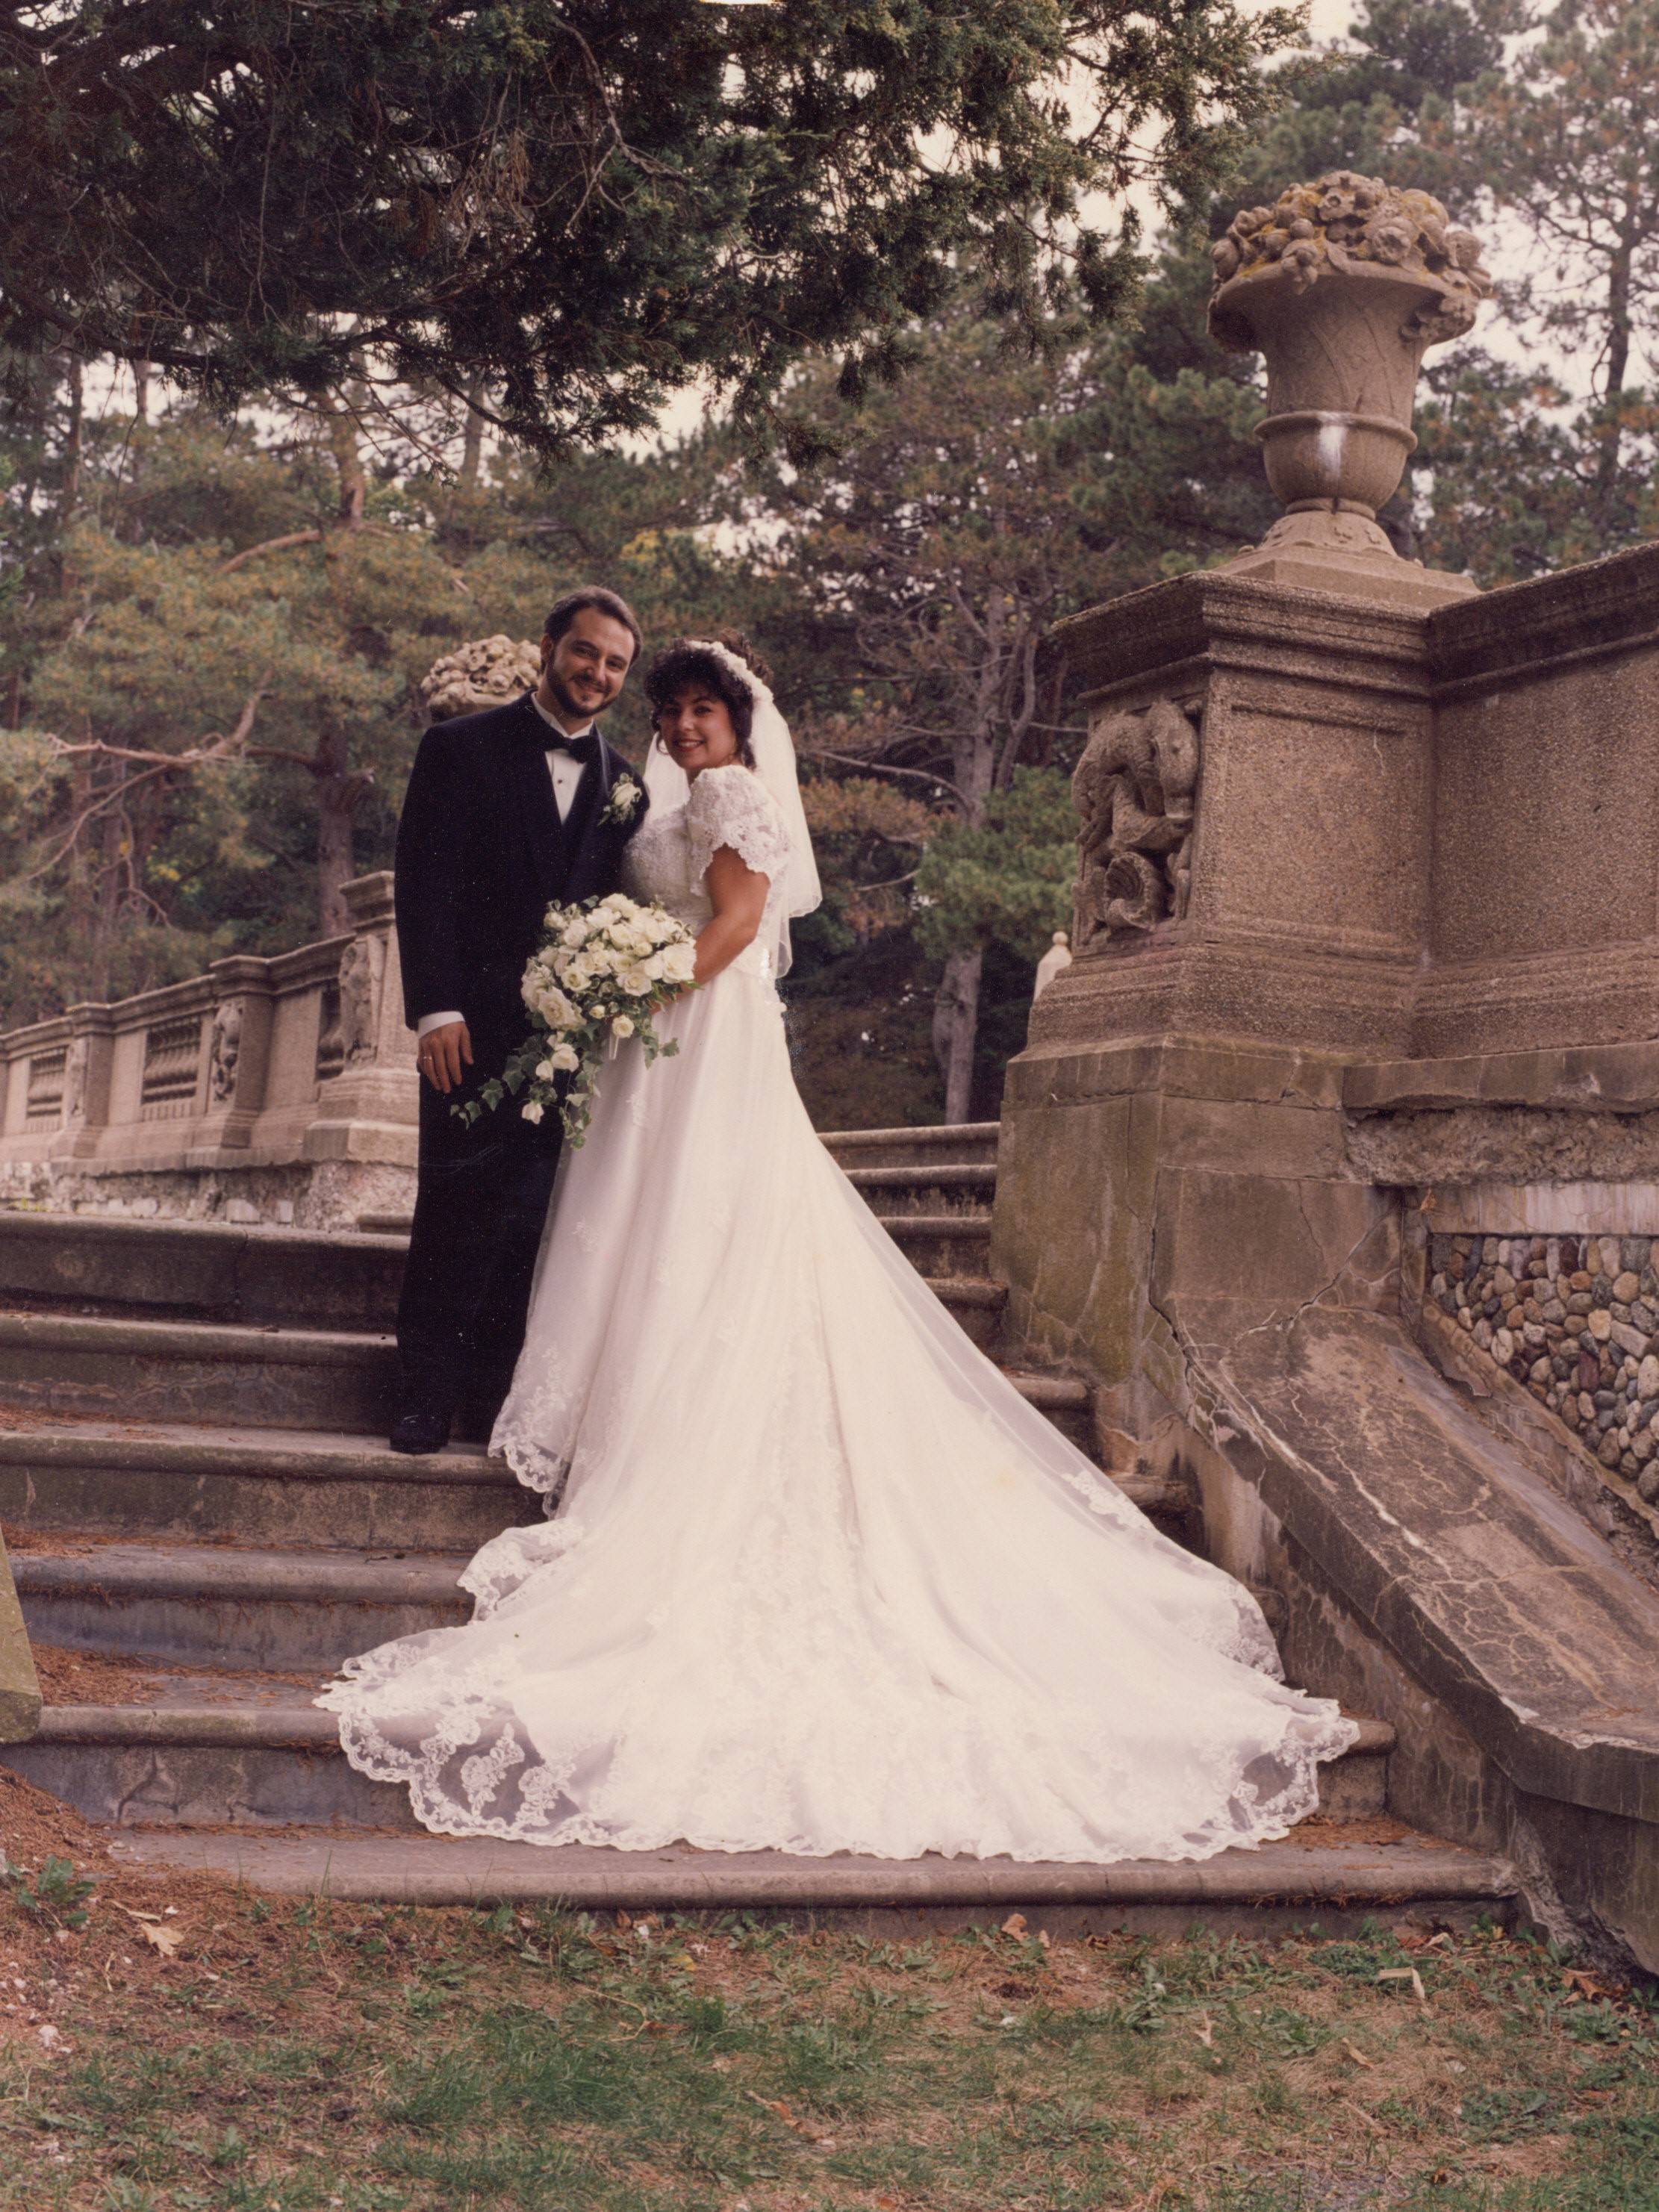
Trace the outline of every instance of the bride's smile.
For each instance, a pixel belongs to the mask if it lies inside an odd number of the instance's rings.
[[[705,769],[724,765],[740,757],[739,738],[726,702],[710,689],[690,681],[659,709],[657,718],[658,738],[665,750],[692,781]]]

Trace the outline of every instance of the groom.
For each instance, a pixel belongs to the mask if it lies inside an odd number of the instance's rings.
[[[602,896],[617,887],[623,847],[644,814],[643,794],[629,820],[606,811],[612,787],[629,764],[596,733],[595,721],[619,695],[641,641],[635,614],[617,593],[591,585],[561,598],[546,617],[538,685],[511,703],[432,726],[422,738],[406,793],[396,848],[396,915],[408,1024],[416,1029],[421,1089],[417,1196],[397,1324],[401,1389],[390,1446],[405,1454],[441,1450],[459,1412],[475,1431],[494,1418],[521,1346],[532,1278],[556,1166],[562,1130],[556,1116],[532,1127],[509,1099],[467,1124],[453,1109],[474,1097],[531,1028],[519,988],[549,903]]]

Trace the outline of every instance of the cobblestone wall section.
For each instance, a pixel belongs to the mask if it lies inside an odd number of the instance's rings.
[[[1475,1343],[1570,1428],[1604,1465],[1633,1481],[1643,1500],[1659,1497],[1659,1238],[1596,1237],[1505,1237],[1462,1235],[1431,1237],[1430,1294]]]

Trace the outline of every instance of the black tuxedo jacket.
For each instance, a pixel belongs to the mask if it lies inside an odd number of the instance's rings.
[[[475,1056],[474,1082],[494,1072],[531,1026],[520,992],[523,969],[538,942],[547,904],[602,896],[617,887],[625,842],[645,816],[644,793],[629,823],[602,823],[599,819],[617,776],[635,772],[602,738],[562,823],[554,796],[547,757],[548,726],[526,693],[510,704],[434,725],[422,739],[399,820],[395,862],[396,917],[407,1022],[413,1027],[424,1014],[458,1008],[469,1024]]]

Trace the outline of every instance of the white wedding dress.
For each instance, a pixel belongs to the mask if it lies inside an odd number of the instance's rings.
[[[709,1850],[1000,1856],[1026,1861],[1188,1860],[1279,1836],[1316,1806],[1316,1767],[1353,1738],[1335,1705],[1286,1689],[1261,1612],[1243,1587],[1164,1537],[975,1348],[829,1158],[794,1090],[764,928],[755,947],[659,1020],[679,1052],[651,1066],[630,1046],[603,1069],[588,1139],[561,1164],[522,1354],[492,1442],[523,1481],[557,1503],[551,1519],[487,1542],[462,1577],[477,1603],[471,1624],[403,1638],[353,1660],[325,1694],[354,1765],[408,1786],[420,1820],[444,1833],[649,1850],[680,1840]],[[778,807],[744,767],[705,770],[684,808],[649,817],[631,844],[626,890],[699,927],[711,913],[702,872],[722,844],[778,883],[789,848]]]

